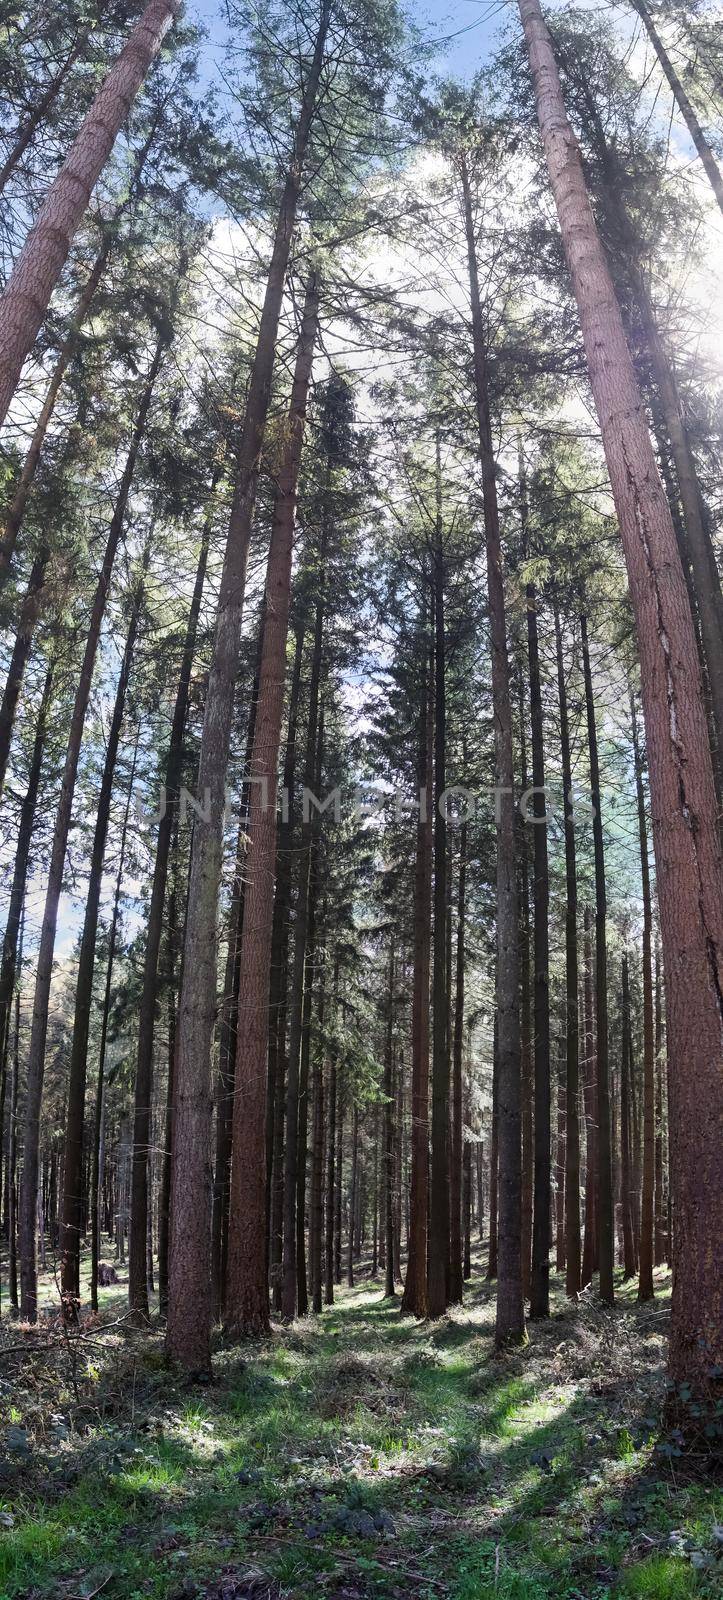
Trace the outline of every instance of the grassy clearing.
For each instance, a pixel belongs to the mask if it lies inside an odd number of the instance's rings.
[[[500,1359],[492,1351],[494,1295],[477,1271],[464,1306],[439,1325],[400,1322],[397,1304],[383,1301],[378,1284],[363,1283],[322,1314],[257,1345],[217,1349],[215,1385],[187,1387],[165,1369],[160,1332],[141,1338],[120,1327],[86,1344],[74,1363],[67,1354],[8,1355],[0,1363],[0,1596],[172,1600],[301,1597],[476,1600],[591,1600],[609,1595],[625,1600],[710,1600],[720,1594],[723,1498],[709,1475],[672,1469],[654,1453],[654,1426],[662,1395],[667,1281],[661,1278],[655,1307],[637,1308],[631,1290],[623,1290],[614,1314],[591,1305],[569,1308],[557,1286],[551,1323],[532,1326],[529,1347]],[[108,1291],[103,1317],[113,1318],[123,1290]],[[5,1345],[22,1341],[6,1324]]]

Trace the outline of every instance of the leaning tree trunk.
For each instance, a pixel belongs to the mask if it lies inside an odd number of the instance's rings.
[[[103,772],[99,792],[77,973],[73,1029],[67,1085],[63,1171],[61,1254],[61,1296],[65,1321],[77,1322],[80,1303],[80,1248],[83,1183],[83,1143],[88,1049],[95,955],[103,871],[116,765],[136,638],[143,604],[146,576],[151,553],[149,536],[143,558],[141,574],[136,587],[107,739]]]
[[[90,197],[132,104],[178,8],[176,0],[150,0],[118,58],[101,87],[65,161],[49,190],[0,299],[0,424],[4,421],[26,358],[33,345],[76,232],[89,203]]]
[[[266,577],[266,601],[257,708],[250,765],[250,789],[243,925],[241,943],[229,1226],[229,1251],[224,1323],[237,1335],[257,1334],[269,1328],[266,1248],[266,1077],[269,1040],[269,999],[276,849],[277,774],[284,696],[295,511],[308,394],[318,325],[319,290],[315,271],[308,280],[291,395],[286,444],[275,501]]]
[[[206,699],[200,758],[199,791],[209,802],[210,820],[199,818],[193,832],[183,986],[179,1011],[176,1108],[171,1203],[168,1352],[188,1370],[208,1370],[210,1363],[211,1298],[210,1293],[210,1228],[211,1194],[208,1157],[211,1127],[211,1052],[215,1015],[218,894],[221,872],[224,790],[229,754],[234,694],[237,679],[246,566],[263,442],[270,401],[277,333],[306,152],[314,113],[330,18],[331,0],[324,0],[312,63],[305,83],[301,110],[279,212],[258,337],[249,383],[227,545],[221,580],[213,655]]]
[[[637,630],[653,816],[658,895],[666,979],[675,1232],[670,1368],[672,1378],[708,1386],[711,1361],[723,1369],[723,1282],[711,1240],[723,1236],[723,1185],[721,1181],[723,1044],[723,881],[715,788],[693,625],[672,520],[659,477],[619,310],[588,199],[578,148],[566,117],[554,55],[537,0],[520,0],[547,162],[581,321],[591,380],[620,527]]]
[[[18,940],[22,919],[30,857],[30,847],[34,827],[43,755],[47,737],[55,664],[52,660],[47,671],[39,709],[28,775],[27,789],[21,805],[12,880],[8,902],[0,968],[0,1060],[4,1055],[9,1034],[13,992],[15,984]]]
[[[423,610],[421,679],[418,724],[417,777],[418,800],[413,911],[413,984],[411,1030],[411,1140],[410,1223],[407,1270],[400,1314],[425,1318],[427,1314],[427,1253],[429,1174],[429,1026],[432,862],[433,832],[431,784],[434,701],[432,690],[434,662],[433,641],[428,636],[425,605]]]
[[[577,918],[578,901],[575,826],[572,787],[572,767],[566,681],[559,607],[556,599],[553,603],[559,707],[564,827],[566,907],[565,937],[566,963],[566,1053],[565,1230],[566,1294],[573,1298],[581,1290],[579,1075],[578,947]]]
[[[13,143],[0,170],[0,195],[1,195],[37,131],[56,99],[69,73],[82,54],[90,35],[90,29],[85,29],[77,35],[75,42],[44,92],[30,111],[24,122],[18,130]]]
[[[187,621],[168,746],[162,777],[160,814],[147,923],[139,1013],[134,1099],[133,1146],[132,1150],[129,1282],[129,1306],[135,1318],[146,1321],[149,1312],[145,1263],[147,1216],[147,1168],[153,1076],[153,1048],[158,990],[158,970],[170,849],[179,803],[184,751],[184,738],[192,672],[211,534],[214,492],[222,470],[219,465],[214,471],[211,482],[209,506],[204,520],[193,591]]]
[[[80,748],[101,629],[116,551],[120,541],[137,460],[167,339],[160,334],[143,390],[90,613],[88,631],[74,701],[53,836],[38,957],[31,1034],[26,1067],[26,1101],[23,1144],[24,1161],[19,1208],[19,1249],[21,1264],[21,1307],[23,1316],[34,1322],[37,1316],[36,1229],[36,1202],[39,1162],[38,1144],[55,936]]]
[[[22,526],[30,493],[58,396],[69,365],[78,350],[81,331],[102,277],[116,238],[118,225],[134,194],[156,133],[155,123],[135,158],[133,174],[127,193],[105,226],[104,238],[81,294],[66,337],[60,349],[34,430],[6,517],[0,545],[0,588],[4,584],[13,552]]]
[[[631,690],[630,702],[640,851],[643,912],[642,949],[643,1013],[643,1150],[638,1299],[643,1300],[651,1299],[654,1293],[653,1270],[655,1255],[654,1227],[655,1167],[656,1156],[655,1125],[656,1074],[652,952],[652,909],[647,825],[642,760],[634,695]]]
[[[595,880],[596,978],[595,982],[597,1102],[596,1199],[598,1235],[598,1262],[601,1298],[608,1304],[614,1300],[613,1270],[614,1264],[614,1217],[609,1068],[609,1047],[607,969],[607,902],[597,732],[586,615],[581,616],[581,638],[589,751]]]
[[[514,763],[504,587],[496,473],[490,415],[486,348],[480,294],[471,193],[466,165],[462,159],[461,171],[471,304],[474,365],[486,542],[488,599],[490,620],[495,751],[495,778],[497,789],[496,986],[498,1042],[498,1136],[499,1144],[496,1344],[524,1340],[525,1321],[521,1263],[521,1158],[519,942],[514,813]]]
[[[692,141],[701,160],[719,206],[723,212],[723,178],[690,100],[674,68],[656,28],[647,5],[641,0],[630,0],[633,7],[639,16],[649,37],[682,117],[685,122]]]
[[[39,614],[50,552],[44,544],[39,550],[33,563],[25,596],[21,607],[16,638],[12,653],[0,710],[0,797],[3,790],[17,705],[21,690],[25,669],[30,653],[35,626]]]

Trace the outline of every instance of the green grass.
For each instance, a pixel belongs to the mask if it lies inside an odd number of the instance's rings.
[[[200,1594],[227,1567],[266,1574],[266,1593],[289,1600],[339,1595],[422,1600],[710,1600],[721,1588],[712,1527],[723,1520],[721,1494],[709,1483],[657,1464],[651,1439],[641,1444],[638,1421],[658,1406],[662,1390],[664,1282],[652,1316],[624,1291],[616,1313],[568,1308],[556,1284],[551,1323],[533,1325],[528,1347],[499,1359],[493,1353],[494,1295],[478,1273],[462,1307],[437,1326],[400,1321],[397,1305],[368,1282],[340,1293],[336,1306],[258,1345],[217,1351],[215,1384],[190,1389],[164,1368],[161,1331],[145,1338],[116,1329],[79,1367],[75,1397],[65,1356],[48,1366],[14,1365],[14,1382],[0,1386],[1,1426],[24,1430],[27,1446],[0,1474],[0,1597],[88,1595],[100,1585],[107,1600],[167,1600],[183,1584]],[[59,1414],[64,1438],[53,1437]]]

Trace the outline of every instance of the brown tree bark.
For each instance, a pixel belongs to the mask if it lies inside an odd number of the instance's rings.
[[[309,1267],[311,1305],[315,1314],[321,1314],[323,1302],[322,1267],[323,1253],[324,1200],[323,1173],[325,1096],[324,1091],[324,1066],[322,1054],[324,1033],[325,989],[324,963],[321,963],[317,1016],[318,1036],[313,1053],[311,1098],[312,1102],[312,1140],[311,1157]]]
[[[445,570],[443,542],[441,460],[440,436],[437,429],[435,449],[436,516],[433,553],[434,655],[434,889],[433,896],[434,918],[433,972],[431,1156],[427,1302],[429,1317],[442,1317],[448,1304],[450,1261],[449,1108],[450,1079],[447,937],[447,830],[442,797],[445,791],[446,729]]]
[[[674,1245],[675,1264],[669,1366],[674,1379],[706,1384],[709,1364],[723,1356],[723,1284],[710,1240],[723,1235],[723,1186],[720,1175],[723,1057],[723,887],[716,796],[693,626],[673,524],[659,477],[619,310],[587,196],[578,148],[566,117],[552,48],[537,0],[520,0],[547,162],[582,327],[592,385],[621,533],[637,630],[653,816],[658,895],[666,976],[671,1124],[676,1225]]]
[[[385,1237],[385,1279],[384,1298],[393,1299],[395,1295],[393,1202],[394,1196],[394,1087],[393,1083],[395,983],[396,979],[394,939],[392,934],[389,952],[386,1032],[382,1089],[384,1097],[383,1149],[383,1206]]]
[[[597,1265],[598,1232],[597,1209],[597,1100],[596,1059],[593,1012],[592,951],[592,920],[590,908],[584,905],[584,970],[582,1003],[584,1046],[584,1079],[583,1084],[586,1132],[585,1221],[583,1255],[581,1273],[581,1287],[586,1287],[591,1281]]]
[[[80,1305],[80,1249],[83,1182],[83,1140],[87,1071],[87,1060],[96,944],[103,872],[117,757],[151,550],[151,534],[147,542],[133,597],[127,634],[117,685],[114,705],[108,732],[103,770],[99,792],[77,973],[72,1040],[68,1073],[63,1160],[61,1251],[61,1294],[65,1321],[77,1322]]]
[[[587,625],[587,617],[583,614],[580,619],[590,771],[595,881],[595,977],[597,1128],[596,1155],[596,1208],[598,1232],[598,1264],[601,1299],[611,1304],[614,1297],[613,1273],[614,1259],[614,1217],[609,1068],[609,1046],[607,968],[607,900],[596,719]]]
[[[655,1120],[656,1077],[652,953],[652,908],[643,766],[638,729],[635,697],[631,690],[630,700],[634,766],[635,770],[641,869],[643,913],[642,949],[643,1012],[643,1148],[638,1299],[645,1300],[652,1298],[654,1293],[653,1272],[655,1249],[654,1228],[655,1174],[656,1149]]]
[[[39,549],[33,563],[25,596],[21,607],[16,638],[12,653],[0,710],[0,797],[3,790],[17,705],[21,690],[25,669],[30,653],[35,626],[40,610],[50,552],[46,545]]]
[[[628,958],[624,953],[622,962],[620,1100],[620,1198],[623,1241],[623,1258],[624,1280],[629,1281],[635,1274],[636,1268],[633,1223],[631,1137],[630,1078],[630,1014]]]
[[[8,182],[37,131],[57,97],[68,75],[82,54],[90,34],[90,29],[85,29],[76,35],[74,43],[44,92],[38,99],[19,128],[14,141],[0,170],[0,196]]]
[[[354,1266],[355,1224],[357,1193],[359,1124],[358,1106],[353,1107],[352,1130],[351,1167],[349,1197],[349,1219],[347,1249],[347,1284],[350,1288],[354,1286]]]
[[[47,737],[55,669],[55,664],[52,659],[46,673],[38,714],[28,774],[27,789],[21,805],[16,843],[15,855],[2,948],[0,968],[0,1060],[4,1057],[10,1030],[12,1001],[16,977],[17,954],[30,859],[30,849],[35,820],[43,756]]]
[[[660,950],[656,936],[655,947],[654,1011],[655,1109],[655,1145],[654,1260],[656,1266],[662,1265],[666,1259],[666,1209],[664,1147],[664,1109],[662,1042],[662,989],[663,985]]]
[[[425,1318],[427,1314],[427,1244],[429,1188],[429,1044],[433,801],[432,797],[434,716],[433,676],[434,672],[434,646],[426,625],[422,629],[423,658],[421,675],[417,741],[417,818],[413,918],[413,978],[411,1042],[411,1113],[410,1229],[406,1277],[400,1314]]]
[[[212,663],[209,677],[200,754],[199,787],[203,801],[208,796],[209,820],[197,820],[192,840],[189,903],[185,940],[184,985],[180,1000],[174,1162],[172,1175],[168,1353],[190,1371],[210,1368],[210,1232],[211,1190],[209,1152],[211,1122],[211,1049],[214,1025],[218,893],[221,869],[223,803],[239,652],[246,566],[263,442],[269,408],[277,332],[291,244],[330,19],[331,0],[324,0],[312,61],[305,82],[292,153],[281,200],[256,349],[249,382],[227,546],[222,573]],[[189,1313],[189,1284],[193,1286]]]
[[[515,818],[518,844],[518,896],[520,925],[519,948],[520,992],[521,1104],[521,1136],[522,1150],[521,1189],[521,1240],[523,1293],[526,1300],[529,1296],[531,1271],[534,1171],[534,1119],[533,1112],[534,1090],[531,1025],[531,950],[529,878],[529,845],[527,828],[519,808]],[[521,670],[519,680],[519,726],[520,792],[525,794],[529,785],[527,760],[525,676]]]
[[[224,1322],[237,1336],[260,1332],[268,1327],[268,1300],[265,1240],[266,1197],[265,1138],[266,1110],[266,1075],[269,1040],[269,996],[276,852],[277,769],[283,710],[296,496],[303,442],[306,408],[318,323],[319,290],[315,271],[308,280],[293,380],[285,450],[276,493],[266,576],[266,601],[257,708],[251,757],[246,880],[241,943],[229,1228],[229,1253]]]
[[[177,0],[150,0],[118,58],[101,87],[61,169],[52,184],[0,298],[0,425],[5,419],[25,359],[33,345],[69,251],[71,242],[86,210],[94,188],[137,93],[178,9]]]
[[[701,160],[719,206],[723,212],[723,178],[690,100],[675,70],[655,25],[649,9],[643,0],[631,0],[631,4],[640,18],[652,44],[679,110],[685,122],[692,141]]]
[[[275,875],[276,883],[273,918],[269,1006],[270,1018],[269,1071],[276,1074],[274,1120],[274,1146],[270,1217],[269,1252],[273,1310],[281,1312],[281,1277],[283,1245],[285,1113],[286,1090],[289,959],[289,935],[294,827],[294,799],[298,719],[305,626],[304,619],[296,625],[296,643],[290,693],[282,788],[284,806],[278,829]]]
[[[483,493],[492,662],[497,830],[497,947],[496,990],[499,1064],[498,1073],[498,1128],[499,1150],[498,1195],[498,1274],[496,1340],[498,1345],[524,1340],[525,1326],[521,1257],[521,1086],[518,904],[517,897],[514,810],[514,770],[511,705],[501,542],[488,387],[487,361],[476,252],[473,205],[468,172],[464,158],[460,166],[469,274],[476,400]]]
[[[497,1278],[498,1266],[498,1219],[499,1215],[498,1192],[499,1157],[499,1059],[497,1019],[495,1015],[493,1044],[492,1100],[490,1153],[489,1198],[489,1245],[487,1279],[491,1282]]]
[[[544,731],[537,617],[537,596],[533,585],[527,584],[526,599],[533,789],[534,849],[533,866],[534,950],[534,1054],[535,1086],[534,1122],[534,1191],[530,1317],[540,1318],[549,1316],[549,1265],[551,1222],[551,1107],[549,987],[549,874],[547,839],[547,805],[545,783]],[[525,489],[523,476],[522,487],[524,505]]]
[[[565,1090],[566,1110],[565,1167],[565,1250],[566,1294],[573,1298],[581,1289],[580,1171],[579,1086],[578,940],[577,925],[578,900],[575,826],[572,787],[572,765],[565,667],[559,605],[555,598],[553,605],[559,709],[564,824],[566,901],[565,940],[566,997],[565,1002],[566,1030],[565,1050],[566,1060]]]
[[[329,1081],[327,1127],[326,1178],[324,1204],[324,1303],[329,1305],[334,1303],[334,1236],[335,1198],[337,1178],[336,1167],[337,1111],[337,1065],[338,1049],[335,1032],[337,1026],[340,959],[337,951],[334,958],[334,971],[332,995],[332,1036],[329,1063]]]
[[[93,1122],[88,1206],[91,1226],[91,1271],[90,1292],[91,1310],[98,1311],[98,1271],[100,1256],[100,1220],[102,1161],[102,1136],[104,1112],[105,1069],[113,974],[117,945],[121,892],[132,803],[140,729],[138,727],[131,768],[119,846],[118,864],[108,938],[108,953],[102,1004],[95,1105]]]
[[[463,1054],[464,1032],[466,878],[467,826],[465,820],[460,829],[457,912],[454,1024],[453,1039],[451,1147],[450,1174],[450,1262],[449,1301],[453,1304],[462,1303],[464,1278],[462,1210],[463,1146]],[[463,742],[463,770],[466,770],[466,747]]]
[[[30,1322],[37,1319],[36,1233],[35,1220],[39,1158],[38,1143],[50,994],[57,919],[80,748],[99,639],[116,551],[121,537],[135,469],[166,344],[166,335],[158,337],[155,353],[145,380],[90,613],[86,642],[75,695],[53,835],[37,965],[32,1026],[26,1069],[27,1087],[23,1142],[24,1162],[19,1208],[19,1249],[21,1265],[21,1310]]]

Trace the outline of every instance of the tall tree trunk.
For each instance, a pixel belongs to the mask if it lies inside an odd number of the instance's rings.
[[[324,1302],[328,1305],[334,1304],[334,1244],[335,1188],[338,1177],[336,1170],[336,1143],[337,1131],[336,1120],[337,1098],[337,1065],[338,1049],[334,1031],[337,1026],[339,972],[339,955],[336,951],[334,961],[334,972],[332,998],[332,1034],[329,1067],[325,1209],[324,1266]]]
[[[118,863],[108,939],[108,951],[101,1017],[97,1078],[91,1153],[89,1206],[91,1226],[91,1271],[90,1290],[91,1310],[98,1311],[98,1271],[100,1255],[100,1241],[102,1156],[105,1084],[105,1069],[113,974],[117,945],[122,883],[125,866],[127,839],[133,795],[140,731],[140,725],[137,730],[120,839]]]
[[[354,1287],[354,1270],[355,1216],[357,1193],[358,1150],[358,1130],[359,1124],[358,1109],[355,1104],[353,1109],[352,1132],[351,1168],[349,1198],[349,1217],[347,1259],[347,1281],[348,1287]]]
[[[436,443],[436,516],[433,571],[435,658],[434,769],[434,900],[431,1171],[428,1257],[428,1315],[434,1318],[442,1316],[448,1304],[450,1258],[449,1113],[449,1091],[450,1087],[448,977],[446,940],[447,918],[447,834],[444,806],[440,803],[446,787],[446,662],[444,596],[445,576],[443,543],[440,438],[437,430]]]
[[[523,1292],[525,1299],[529,1297],[532,1259],[533,1190],[534,1184],[534,1124],[533,1109],[534,1089],[532,1059],[531,1014],[530,906],[529,889],[529,853],[527,827],[519,808],[515,819],[518,845],[518,897],[520,924],[519,951],[520,997],[521,1101],[521,1141],[522,1145],[521,1194],[521,1243]],[[524,676],[521,671],[519,681],[520,793],[528,790],[527,747],[525,721],[525,695]]]
[[[318,324],[318,285],[314,271],[308,279],[291,396],[286,445],[275,502],[266,578],[266,602],[257,709],[251,758],[246,881],[241,942],[236,1066],[233,1108],[233,1150],[230,1199],[228,1276],[225,1307],[226,1326],[238,1335],[257,1333],[268,1328],[268,1297],[265,1240],[266,1196],[265,1135],[267,1062],[269,1042],[269,1001],[276,850],[277,769],[283,710],[295,510],[308,393]]]
[[[387,1017],[383,1080],[384,1109],[383,1156],[383,1180],[385,1247],[385,1298],[395,1298],[393,1201],[394,1185],[394,1102],[393,1079],[394,1040],[395,971],[394,939],[393,934],[390,941],[388,975]]]
[[[489,1197],[489,1249],[487,1278],[490,1282],[497,1278],[498,1270],[498,1235],[499,1201],[498,1181],[499,1171],[499,1057],[497,1017],[495,1015],[493,1046],[492,1100],[491,1123]]]
[[[15,1008],[9,1108],[7,1189],[8,1198],[7,1219],[8,1245],[8,1273],[10,1302],[14,1309],[18,1308],[17,1235],[17,1194],[16,1179],[17,1157],[17,1122],[20,1068],[20,985],[18,980],[15,990]],[[23,924],[21,920],[18,943],[17,966],[19,977],[22,967]]]
[[[3,940],[0,970],[0,1060],[6,1051],[11,1021],[12,1000],[16,979],[18,942],[22,919],[29,866],[31,841],[34,827],[43,756],[47,737],[55,667],[52,659],[46,674],[38,713],[28,775],[27,789],[21,805],[14,863]]]
[[[555,1225],[556,1267],[558,1274],[566,1270],[565,1209],[565,1157],[566,1135],[566,1064],[565,1053],[561,1042],[558,1066],[557,1087],[557,1113]]]
[[[85,29],[77,33],[73,45],[43,93],[38,99],[19,128],[14,141],[0,170],[0,193],[1,195],[38,129],[45,119],[70,71],[82,55],[90,35],[90,29]]]
[[[465,936],[467,823],[463,822],[460,831],[457,921],[455,1001],[453,1044],[453,1077],[450,1182],[450,1274],[449,1299],[452,1304],[461,1303],[463,1296],[464,1266],[463,1261],[462,1200],[463,1157],[463,1063],[465,976]],[[463,743],[463,770],[466,770],[466,748]]]
[[[640,1265],[638,1298],[645,1301],[654,1295],[653,1270],[655,1252],[654,1221],[656,1144],[655,1123],[656,1071],[654,1017],[652,952],[652,909],[647,826],[642,758],[638,729],[635,698],[631,689],[630,699],[632,739],[636,784],[643,909],[642,955],[643,1011],[643,1142],[642,1197],[640,1228]]]
[[[434,717],[434,650],[433,639],[424,625],[422,631],[423,652],[417,738],[417,783],[418,795],[413,914],[413,976],[411,1054],[411,1139],[410,1224],[406,1280],[401,1305],[401,1314],[425,1318],[428,1310],[427,1291],[427,1248],[429,1185],[429,1042],[432,855],[433,851],[433,797],[432,793]]]
[[[10,563],[23,522],[29,496],[57,399],[69,366],[79,347],[80,334],[112,250],[120,220],[134,195],[157,130],[155,120],[147,137],[136,156],[131,180],[126,194],[105,226],[102,243],[85,284],[66,336],[60,349],[6,517],[0,545],[0,589],[6,580]]]
[[[191,679],[212,527],[213,497],[222,468],[216,467],[211,481],[209,505],[204,519],[193,591],[187,619],[168,746],[162,773],[160,814],[147,923],[139,1014],[134,1097],[129,1278],[129,1305],[135,1318],[145,1322],[149,1312],[145,1266],[147,1191],[147,1170],[153,1078],[153,1049],[158,990],[158,969],[170,849],[178,812],[183,764],[185,731]]]
[[[623,1240],[623,1256],[624,1280],[629,1281],[635,1274],[635,1256],[632,1211],[631,1113],[630,1100],[630,1015],[628,957],[624,954],[622,960],[621,1034],[620,1103],[620,1197]]]
[[[581,1289],[579,1075],[578,948],[577,920],[578,902],[575,826],[572,786],[572,766],[565,667],[559,606],[556,598],[553,603],[559,708],[564,824],[566,909],[565,928],[566,1014],[566,1064],[565,1087],[566,1118],[565,1159],[565,1259],[567,1296],[574,1297]]]
[[[22,687],[25,669],[30,653],[35,626],[40,610],[50,552],[48,546],[42,545],[33,563],[25,596],[21,607],[16,638],[12,653],[0,709],[0,797],[3,790],[17,705]]]
[[[723,1185],[720,1180],[723,1055],[723,882],[716,796],[693,626],[670,512],[660,481],[617,302],[587,195],[578,148],[567,121],[556,64],[538,0],[519,0],[529,51],[541,131],[586,348],[590,374],[621,533],[637,631],[648,756],[661,927],[666,976],[673,1183],[676,1216],[675,1263],[669,1367],[674,1380],[708,1385],[707,1369],[723,1355],[723,1285],[710,1239],[723,1235]]]
[[[614,1300],[613,1272],[614,1260],[614,1210],[612,1180],[612,1151],[610,1117],[608,999],[607,988],[607,904],[597,731],[586,615],[580,618],[589,753],[595,877],[595,1004],[596,1026],[597,1140],[596,1156],[598,1247],[598,1262],[601,1298],[608,1304]]]
[[[72,1041],[68,1074],[63,1161],[62,1227],[61,1240],[61,1291],[64,1318],[68,1321],[77,1321],[80,1303],[80,1247],[83,1180],[82,1165],[88,1047],[97,933],[105,854],[117,758],[138,628],[144,599],[145,583],[151,551],[151,534],[147,542],[133,600],[107,741],[103,772],[99,791],[77,975]]]
[[[584,909],[584,974],[583,985],[584,1081],[583,1085],[586,1129],[585,1226],[581,1279],[581,1287],[585,1287],[591,1282],[597,1263],[598,1220],[597,1163],[598,1140],[597,1135],[597,1089],[596,1056],[593,1017],[593,1003],[591,913],[587,904]]]
[[[270,1013],[269,1071],[276,1072],[276,1085],[274,1119],[274,1146],[269,1249],[273,1307],[276,1312],[281,1312],[281,1277],[283,1246],[285,1125],[289,959],[289,934],[294,826],[294,798],[298,719],[305,626],[303,620],[297,623],[283,774],[283,806],[277,841],[276,876],[272,937],[269,1009]]]
[[[688,585],[693,614],[699,620],[715,733],[715,753],[719,765],[723,751],[723,600],[719,572],[710,535],[709,516],[703,498],[672,365],[662,340],[645,275],[640,265],[641,247],[623,198],[626,177],[614,147],[608,142],[603,122],[587,81],[578,79],[588,115],[589,131],[604,177],[603,199],[616,237],[622,244],[654,385],[650,400],[657,433],[667,434],[675,468],[685,527],[676,530],[686,581],[692,567],[693,583]],[[661,467],[674,520],[677,496],[665,467],[665,452],[659,439]],[[566,71],[571,69],[565,57]]]
[[[281,1311],[284,1319],[292,1321],[296,1311],[298,1282],[297,1239],[298,1235],[296,1214],[300,1164],[299,1153],[300,1077],[303,1013],[307,959],[310,890],[312,865],[312,827],[306,798],[306,810],[302,818],[299,857],[299,872],[291,982],[291,1006],[286,1098],[286,1129]],[[305,793],[316,792],[314,786],[326,601],[325,571],[329,516],[325,508],[322,524],[318,569],[319,577],[309,689],[306,744],[303,782]],[[327,492],[331,482],[331,465],[328,461],[326,477]]]
[[[651,42],[681,115],[686,124],[689,134],[699,156],[719,206],[723,212],[723,178],[690,100],[675,70],[656,28],[647,4],[642,0],[631,0],[631,4],[641,20]]]
[[[339,1078],[338,1091],[338,1120],[334,1230],[334,1283],[341,1286],[342,1278],[342,1211],[344,1131],[345,1113],[345,1085],[343,1076]],[[375,1181],[377,1174],[377,1112],[375,1108]],[[376,1252],[376,1232],[375,1234],[375,1254]],[[377,1270],[375,1265],[373,1276]]]
[[[544,734],[537,617],[537,596],[533,585],[527,584],[526,597],[533,783],[534,853],[533,895],[534,917],[534,1052],[535,1074],[534,1141],[534,1196],[530,1316],[537,1318],[549,1316],[549,1268],[551,1217],[551,1094],[550,1071],[549,960],[549,876],[547,834],[547,804],[545,786]],[[526,497],[522,478],[523,502]]]
[[[324,965],[322,961],[320,974],[318,1004],[318,1035],[313,1053],[312,1078],[312,1140],[311,1159],[309,1271],[312,1309],[316,1315],[321,1313],[323,1303],[322,1278],[324,1198],[323,1184],[324,1120],[324,1071],[323,1054],[325,995],[325,982]]]
[[[662,1035],[662,976],[660,950],[656,936],[655,950],[654,1023],[655,1099],[655,1152],[654,1263],[657,1267],[666,1261],[666,1204],[664,1170],[664,1137]]]
[[[218,893],[221,869],[223,801],[229,751],[233,703],[238,667],[246,566],[263,442],[270,401],[277,332],[296,213],[330,21],[331,0],[324,0],[313,56],[304,87],[302,104],[279,212],[256,349],[250,377],[227,546],[224,561],[201,744],[199,787],[203,799],[208,795],[210,819],[197,821],[192,840],[189,909],[185,938],[184,989],[181,996],[177,1072],[177,1092],[172,1183],[168,1352],[188,1370],[208,1369],[210,1362],[211,1299],[209,1291],[211,1191],[208,1156],[211,1122],[211,1051],[214,1023]],[[189,1284],[193,1284],[193,1314],[189,1316]]]
[[[521,1137],[519,943],[514,814],[514,770],[511,705],[502,558],[495,462],[490,416],[486,348],[479,285],[472,200],[466,164],[462,158],[461,170],[471,303],[474,365],[485,527],[492,664],[492,693],[494,718],[497,837],[497,943],[496,988],[499,1066],[498,1075],[498,1128],[499,1150],[498,1197],[498,1274],[496,1338],[498,1345],[524,1340],[525,1322],[521,1262]]]
[[[19,1208],[19,1245],[21,1264],[21,1307],[23,1316],[34,1322],[37,1316],[37,1292],[35,1246],[36,1196],[39,1165],[38,1141],[55,936],[78,761],[95,660],[115,556],[123,528],[137,460],[166,343],[166,335],[160,335],[143,389],[90,613],[88,631],[74,701],[59,799],[56,813],[38,957],[31,1032],[26,1071],[27,1086],[23,1144],[24,1162]]]
[[[0,425],[4,421],[26,358],[33,345],[78,228],[96,184],[139,89],[177,11],[177,0],[150,0],[118,58],[101,87],[61,169],[52,184],[11,273],[0,302]]]

